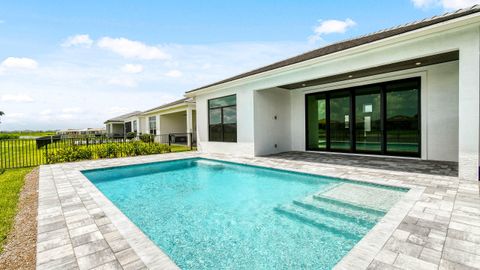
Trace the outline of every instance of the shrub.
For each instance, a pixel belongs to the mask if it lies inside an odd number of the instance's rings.
[[[87,147],[72,146],[72,147],[61,148],[56,150],[55,152],[48,155],[47,156],[47,162],[51,164],[52,163],[71,162],[81,160],[88,160],[93,158],[93,152],[91,148]]]
[[[131,139],[135,138],[137,135],[137,133],[135,132],[129,132],[128,134],[127,132],[126,138]]]
[[[47,162],[50,164],[54,163],[69,162],[83,160],[109,158],[115,158],[125,156],[133,156],[157,154],[171,152],[170,146],[164,144],[152,143],[146,143],[142,141],[132,141],[134,142],[120,143],[108,143],[89,147],[87,146],[75,146],[57,149],[56,151],[47,155]]]
[[[21,137],[17,134],[16,134],[0,133],[0,140],[18,139]]]
[[[140,140],[145,143],[149,143],[154,142],[154,135],[148,134],[144,134],[140,135]]]
[[[97,149],[96,148],[98,158],[111,158],[120,157],[121,155],[121,150],[119,146],[121,144],[113,143],[106,143],[108,144],[103,144],[98,146]]]

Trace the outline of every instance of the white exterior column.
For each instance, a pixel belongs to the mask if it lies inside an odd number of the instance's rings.
[[[161,131],[161,126],[160,115],[158,114],[159,115],[155,115],[156,119],[156,135],[160,135],[162,134]]]
[[[476,34],[469,44],[466,44],[460,48],[459,65],[459,157],[459,178],[461,179],[477,181],[479,178],[479,158],[480,150],[479,146],[480,138],[480,82],[480,37],[477,30]],[[435,132],[441,132],[440,130]]]
[[[187,106],[186,113],[186,132],[190,134],[187,134],[187,145],[190,147],[192,144],[192,140],[193,134],[191,134],[193,131],[193,117],[192,108],[188,107]]]

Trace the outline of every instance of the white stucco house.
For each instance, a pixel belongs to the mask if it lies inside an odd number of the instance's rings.
[[[155,135],[155,140],[161,142],[165,143],[169,141],[172,143],[180,143],[190,145],[196,141],[195,131],[196,129],[196,114],[195,101],[190,98],[184,98],[144,111],[137,111],[122,115],[105,121],[107,135],[114,137],[122,137],[131,132],[139,134],[148,134]]]
[[[478,180],[480,148],[480,7],[475,7],[419,21],[330,45],[187,92],[186,97],[195,99],[198,148],[203,152],[257,156],[287,151],[320,151],[389,156],[459,162],[459,178]],[[195,125],[187,122],[187,130]],[[154,115],[147,111],[144,116]]]
[[[170,136],[170,140],[187,143],[189,145],[196,140],[195,136],[196,124],[196,110],[195,101],[190,98],[183,98],[145,111],[141,113],[142,120],[141,129],[142,133],[157,135],[161,135],[160,140],[166,140],[165,136]]]
[[[141,111],[136,111],[125,114],[106,120],[104,123],[106,127],[106,132],[107,136],[112,137],[122,137],[131,132],[135,132],[140,129],[140,119]]]

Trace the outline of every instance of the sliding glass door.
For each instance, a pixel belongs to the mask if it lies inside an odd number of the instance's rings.
[[[350,108],[351,104],[349,91],[339,91],[330,94],[330,107],[330,117],[329,121],[330,133],[330,150],[339,151],[348,151],[351,149],[350,124]]]
[[[307,112],[309,121],[308,124],[309,127],[307,137],[308,135],[308,148],[318,150],[326,150],[327,142],[327,135],[326,124],[327,120],[326,115],[326,96],[321,94],[316,95],[312,95],[307,97],[307,106],[308,110]]]
[[[368,87],[361,89],[355,90],[355,149],[359,152],[370,152],[377,153],[381,152],[382,148],[381,108],[381,88],[377,85],[372,87]]]
[[[413,81],[405,81],[387,85],[386,90],[386,144],[386,152],[391,154],[414,153],[419,153],[420,137],[419,104],[419,88],[417,83]]]
[[[405,80],[389,82],[365,86],[311,94],[306,96],[306,102],[307,150],[365,153],[420,157],[420,127],[420,78],[414,78]]]

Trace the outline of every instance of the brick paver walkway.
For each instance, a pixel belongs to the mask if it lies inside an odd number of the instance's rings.
[[[219,155],[205,155],[189,152],[150,156],[49,165],[40,167],[37,255],[37,269],[176,269],[176,265],[81,174],[80,170],[158,161],[199,156],[270,167],[383,184],[410,187],[410,191],[354,248],[336,267],[340,269],[480,269],[480,199],[478,182],[458,181],[455,164],[398,159],[359,157],[315,153],[293,152],[267,157],[235,157]]]

